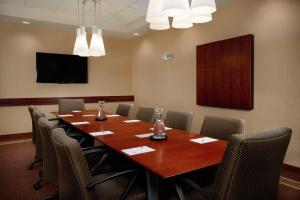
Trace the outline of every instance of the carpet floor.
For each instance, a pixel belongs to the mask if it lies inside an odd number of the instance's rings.
[[[52,185],[42,184],[42,188],[37,191],[33,189],[33,183],[38,175],[38,173],[41,169],[41,165],[35,167],[31,170],[27,170],[28,163],[32,160],[34,153],[34,147],[30,140],[21,140],[17,141],[0,142],[0,200],[39,200],[58,192],[58,188]],[[290,173],[285,173],[283,171],[284,176],[281,177],[279,188],[279,200],[300,200],[300,180],[294,177],[299,177],[299,175],[294,175]],[[289,174],[289,178],[285,175]]]

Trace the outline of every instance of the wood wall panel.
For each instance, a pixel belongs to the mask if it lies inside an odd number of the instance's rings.
[[[239,37],[197,46],[197,105],[217,107],[238,109],[249,110],[253,110],[253,59],[254,35],[247,35]]]

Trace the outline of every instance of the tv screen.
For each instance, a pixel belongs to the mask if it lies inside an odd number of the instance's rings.
[[[36,73],[37,77],[36,81],[39,83],[87,83],[87,57],[81,57],[73,55],[59,54],[46,53],[36,52]]]

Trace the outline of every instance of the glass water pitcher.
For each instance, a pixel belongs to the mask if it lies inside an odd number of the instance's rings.
[[[106,118],[104,111],[104,105],[105,101],[99,101],[99,109],[98,114],[96,119],[99,120],[105,120]]]
[[[153,139],[162,140],[162,139],[166,139],[165,128],[165,126],[163,120],[163,115],[164,113],[163,108],[158,108],[155,110],[155,114],[156,120],[154,126],[154,134]]]

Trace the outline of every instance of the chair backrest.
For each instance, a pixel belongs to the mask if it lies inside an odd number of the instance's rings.
[[[58,163],[59,179],[59,200],[70,200],[68,199],[76,200],[88,200],[92,199],[92,194],[87,191],[86,188],[87,184],[92,180],[92,177],[88,167],[88,165],[84,157],[82,150],[78,141],[67,136],[65,132],[62,128],[57,128],[52,131],[52,139],[57,158]]]
[[[74,110],[78,110],[82,111],[85,110],[85,106],[84,101],[83,99],[59,99],[59,112],[70,112]]]
[[[32,105],[30,105],[29,107],[28,105],[28,110],[30,114],[32,125],[32,141],[34,145],[36,142],[36,129],[34,120],[33,116],[33,112],[35,109],[39,109],[38,108]]]
[[[229,139],[226,151],[225,151],[222,163],[221,163],[216,177],[213,195],[213,200],[238,200],[277,199],[280,173],[281,168],[291,136],[292,130],[288,128],[278,128],[275,129],[255,134],[244,134],[232,135]]]
[[[41,117],[45,117],[45,114],[38,109],[35,109],[33,112],[33,116],[34,120],[35,128],[36,147],[36,155],[38,158],[42,158],[43,156],[43,151],[41,135],[40,130],[38,123],[38,121]]]
[[[130,113],[131,109],[133,106],[133,104],[119,104],[116,111],[116,114],[126,117],[128,117]]]
[[[42,142],[43,150],[43,179],[47,182],[51,183],[56,184],[58,180],[58,167],[56,155],[53,144],[51,136],[52,132],[53,129],[57,128],[58,121],[50,121],[46,118],[45,117],[41,117],[38,121],[38,123],[40,130]]]
[[[167,111],[166,117],[164,121],[165,125],[168,127],[174,128],[186,131],[190,131],[191,126],[193,118],[193,113],[189,112]]]
[[[138,111],[136,117],[136,119],[138,119],[142,121],[153,123],[155,113],[155,109],[156,108],[152,107],[141,106]]]
[[[245,120],[241,119],[230,118],[218,116],[206,116],[203,122],[200,134],[210,137],[218,139],[226,140],[233,134],[241,134],[245,132]]]

